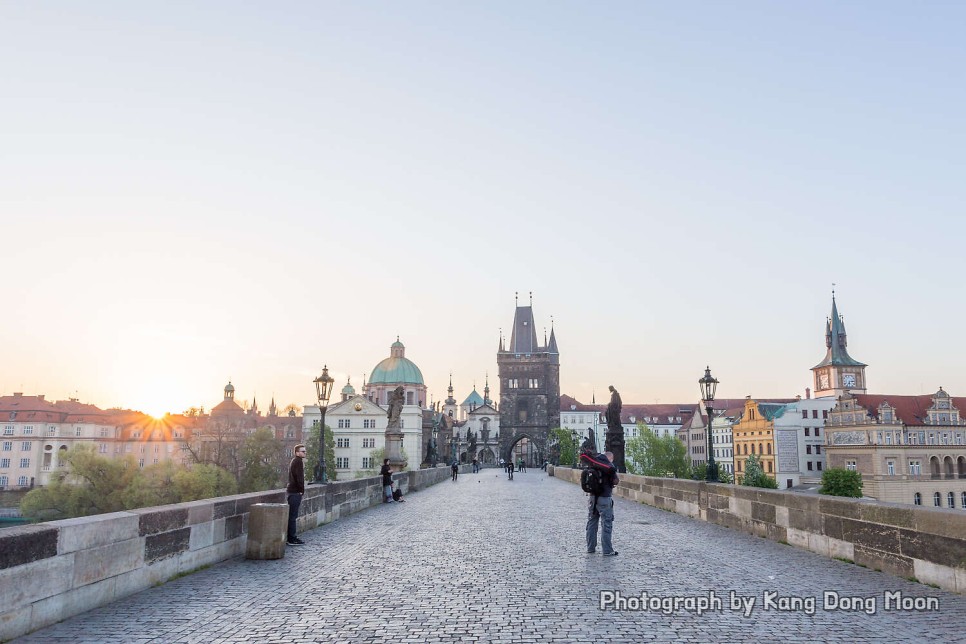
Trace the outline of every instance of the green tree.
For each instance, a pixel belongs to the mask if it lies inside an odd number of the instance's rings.
[[[667,435],[659,437],[643,423],[638,423],[639,435],[629,439],[625,446],[626,465],[630,473],[647,476],[664,477],[691,478],[692,468],[685,444],[674,436]]]
[[[557,459],[555,464],[567,467],[576,465],[577,461],[579,445],[575,445],[571,431],[563,428],[555,428],[550,431],[551,448],[552,454]]]
[[[215,465],[207,464],[195,464],[189,468],[179,468],[174,476],[173,480],[179,499],[183,502],[231,495],[237,493],[237,483],[233,475],[226,470]]]
[[[139,468],[133,457],[128,456],[118,459],[109,459],[96,454],[92,444],[79,444],[67,451],[63,458],[69,468],[55,474],[47,486],[30,491],[21,501],[21,510],[25,517],[37,520],[52,520],[126,510],[124,498],[126,490],[138,473]]]
[[[239,488],[241,492],[253,492],[266,490],[279,487],[280,481],[280,463],[284,457],[284,444],[276,438],[273,430],[265,427],[257,430],[246,438],[242,446],[242,458],[243,468]]]
[[[729,483],[727,484],[733,483],[733,478],[731,474],[719,465],[719,482],[724,483]]]
[[[822,485],[819,491],[820,494],[845,497],[861,498],[863,485],[861,474],[856,471],[849,470],[842,468],[829,468],[824,471],[822,477]]]
[[[126,509],[164,505],[181,502],[182,500],[174,483],[175,477],[180,467],[171,461],[165,461],[157,464],[153,464],[143,468],[139,468],[129,485],[124,489],[122,497]]]
[[[308,439],[306,445],[305,473],[307,482],[315,481],[315,469],[319,461],[319,423],[316,421],[310,430]],[[335,440],[330,427],[326,424],[325,431],[325,450],[326,476],[328,481],[335,481],[337,477],[335,457],[334,451],[335,447]]]
[[[372,469],[362,471],[357,473],[356,478],[363,478],[377,475],[382,465],[383,460],[386,458],[384,446],[372,450],[370,453],[370,457],[372,465]],[[401,449],[401,457],[408,462],[408,455],[405,449]],[[447,459],[441,459],[441,461],[451,462]]]
[[[776,480],[764,473],[759,459],[757,455],[750,455],[745,462],[745,472],[741,484],[745,486],[772,489],[777,489],[778,485]]]

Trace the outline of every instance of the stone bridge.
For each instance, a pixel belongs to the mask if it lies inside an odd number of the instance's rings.
[[[534,468],[509,480],[501,470],[487,469],[476,475],[464,473],[457,482],[444,481],[408,495],[406,504],[376,505],[303,533],[307,546],[289,548],[283,560],[249,561],[235,557],[34,632],[17,642],[444,642],[458,640],[484,642],[665,642],[714,641],[801,642],[964,641],[965,596],[772,540],[617,497],[614,542],[620,556],[607,558],[584,552],[585,497],[566,469],[551,476]],[[653,494],[637,484],[634,494]],[[679,512],[691,501],[681,498]]]

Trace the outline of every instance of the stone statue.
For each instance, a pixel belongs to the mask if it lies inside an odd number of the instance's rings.
[[[387,415],[388,419],[387,430],[400,428],[400,417],[403,405],[404,395],[404,388],[398,385],[390,397]]]
[[[621,420],[622,402],[620,395],[612,384],[609,388],[611,395],[611,399],[607,406],[605,414],[605,418],[607,425],[609,431],[622,428]]]

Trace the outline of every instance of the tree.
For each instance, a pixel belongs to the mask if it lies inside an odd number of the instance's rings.
[[[372,450],[370,453],[370,458],[373,468],[369,470],[365,470],[357,474],[357,478],[362,478],[376,475],[381,467],[383,461],[386,457],[384,447],[380,447]],[[401,455],[402,459],[408,462],[408,456],[405,449],[401,449]]]
[[[306,481],[315,480],[315,469],[319,461],[319,424],[316,420],[309,432],[309,434],[306,445],[307,449],[305,463],[305,467]],[[325,454],[326,474],[327,480],[332,481],[337,480],[336,464],[334,451],[335,447],[335,440],[330,427],[326,425],[325,430]]]
[[[733,483],[733,478],[731,474],[727,471],[719,466],[719,482],[722,483],[729,483],[727,484]]]
[[[237,484],[233,475],[227,471],[214,465],[200,464],[191,466],[191,468],[181,468],[176,472],[173,481],[181,502],[197,500],[235,494],[237,490]]]
[[[764,473],[759,459],[757,455],[751,455],[745,462],[745,472],[741,484],[745,486],[772,489],[777,489],[778,485],[776,480]]]
[[[144,468],[139,468],[131,482],[123,492],[123,500],[126,509],[164,505],[181,502],[182,500],[174,483],[175,476],[180,468],[172,461],[166,461],[150,465]]]
[[[824,471],[822,477],[822,485],[819,491],[820,494],[845,497],[861,498],[863,485],[861,474],[859,472],[842,468],[829,468]]]
[[[647,476],[664,477],[691,478],[692,468],[685,444],[674,436],[668,435],[659,438],[652,430],[642,423],[638,423],[639,435],[628,440],[625,446],[626,463],[629,473]]]
[[[239,487],[241,492],[253,492],[271,489],[279,486],[280,480],[280,463],[283,458],[284,446],[281,441],[277,440],[272,429],[264,427],[257,430],[245,439],[241,449],[242,471]]]
[[[550,439],[552,446],[551,451],[556,457],[555,465],[562,465],[566,467],[572,466],[576,466],[578,453],[571,431],[561,428],[555,428],[550,431]]]

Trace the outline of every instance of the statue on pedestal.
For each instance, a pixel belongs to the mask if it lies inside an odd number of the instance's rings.
[[[391,395],[389,402],[387,413],[388,422],[385,434],[386,440],[385,453],[390,462],[391,468],[395,471],[401,471],[405,469],[407,463],[402,456],[402,449],[403,435],[400,418],[404,402],[404,386],[397,386]]]
[[[621,420],[622,400],[617,390],[612,384],[609,388],[611,395],[611,399],[606,408],[605,417],[607,425],[607,431],[605,439],[605,451],[613,452],[614,458],[613,463],[621,473],[626,473],[624,432]]]

